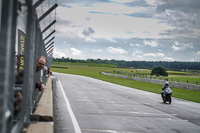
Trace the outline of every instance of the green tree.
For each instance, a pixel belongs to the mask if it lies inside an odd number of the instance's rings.
[[[151,72],[151,75],[162,76],[168,76],[168,74],[165,68],[164,68],[160,66],[156,67],[154,67]]]
[[[141,69],[147,69],[149,68],[144,65],[142,65],[138,68]]]

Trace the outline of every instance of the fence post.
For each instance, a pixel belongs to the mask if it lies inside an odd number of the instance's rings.
[[[25,125],[28,125],[30,122],[30,116],[32,112],[32,105],[31,100],[32,102],[33,88],[34,84],[33,83],[33,79],[35,71],[35,55],[34,57],[35,49],[35,44],[34,46],[35,40],[35,22],[36,17],[35,14],[35,10],[32,5],[32,1],[28,1],[30,2],[27,2],[28,11],[27,18],[26,35],[25,52],[25,63],[26,65],[24,71],[24,79],[25,83],[24,81],[23,91],[23,97],[27,100],[23,103],[22,107],[25,108],[22,113],[23,113],[23,117]]]
[[[9,0],[1,0],[0,3],[1,7],[0,8],[1,12],[0,25],[0,62],[1,60],[0,67],[0,117],[1,120],[0,125],[0,132],[4,133],[11,132],[12,126],[13,99],[13,95],[14,69],[14,63],[15,43],[16,31],[17,11],[17,1]]]

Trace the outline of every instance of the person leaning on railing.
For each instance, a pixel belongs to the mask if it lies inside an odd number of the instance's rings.
[[[42,56],[41,56],[37,58],[36,65],[36,75],[40,75],[40,71],[42,70],[45,65],[47,61],[46,57]],[[15,77],[15,86],[22,85],[23,83],[24,71],[22,71],[18,73]],[[39,90],[40,91],[44,91],[44,84],[43,84],[41,79],[43,78],[39,77],[41,76],[37,77],[35,85],[35,88]],[[19,105],[20,103],[16,101],[21,101],[22,99],[21,91],[17,91],[16,94],[17,92],[17,98],[15,95],[15,101],[14,105],[15,104]],[[19,94],[20,96],[20,97],[18,96]]]
[[[36,67],[36,75],[38,72],[39,76],[41,73],[41,69],[42,71],[47,61],[46,57],[42,56],[41,56],[37,58]],[[44,89],[44,85],[42,79],[42,77],[38,78],[41,80],[36,81],[36,88],[40,89],[39,90],[39,91],[43,91]]]
[[[40,75],[40,76],[37,77],[35,85],[35,88],[39,90],[40,91],[44,91],[44,86],[41,79],[43,78],[39,77],[42,76],[39,74],[42,72],[40,72],[44,67],[47,61],[47,59],[43,56],[41,56],[37,58],[36,63],[36,75]],[[21,89],[16,89],[14,95],[14,116],[18,116],[17,115],[19,112],[21,107],[22,97],[23,99]],[[15,88],[20,88],[23,86],[21,86],[23,83],[24,71],[22,71],[18,73],[15,77]]]
[[[48,78],[51,74],[50,67],[49,67],[47,72],[48,76]]]
[[[36,65],[36,75],[41,75],[39,74],[42,72],[40,72],[44,67],[47,61],[46,57],[42,56],[41,56],[37,58]],[[40,76],[38,76],[38,77],[36,80],[35,86],[36,89],[39,89],[39,91],[43,91],[44,90],[44,86],[43,84]],[[20,71],[18,75],[16,75],[15,80],[15,84],[23,84],[23,80],[22,80],[24,75],[24,71]],[[37,79],[39,79],[38,81]]]

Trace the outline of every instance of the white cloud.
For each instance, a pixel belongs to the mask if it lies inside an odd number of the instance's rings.
[[[108,38],[109,41],[116,43],[117,41],[111,38]]]
[[[170,57],[164,57],[164,60],[169,61],[175,61],[175,59]]]
[[[200,56],[200,51],[197,51],[197,55]]]
[[[96,42],[96,40],[92,38],[88,37],[86,37],[85,40],[87,42]]]
[[[120,55],[124,54],[128,54],[127,51],[126,51],[123,49],[119,47],[120,48],[108,47],[107,50],[109,53],[114,54],[122,54]]]
[[[166,55],[163,53],[156,53],[157,57],[164,57]]]
[[[194,48],[192,43],[186,43],[188,44],[183,43],[183,46],[186,48]]]
[[[174,51],[183,50],[183,47],[179,47],[175,45],[171,45],[173,46],[171,47]]]
[[[140,44],[135,44],[135,46],[140,47]]]
[[[130,43],[129,45],[132,47],[134,46],[138,47],[142,46],[141,45],[137,43],[137,44]]]
[[[60,51],[56,50],[54,54],[61,57],[67,54],[67,56],[74,58],[74,55],[83,54],[77,58],[107,58],[126,59],[130,58],[134,59],[155,60],[163,59],[168,60],[187,60],[191,61],[191,58],[199,59],[200,54],[198,46],[200,32],[199,28],[200,21],[199,17],[200,13],[196,3],[200,3],[196,1],[192,2],[185,0],[180,4],[178,0],[171,1],[159,0],[141,0],[143,1],[135,0],[101,0],[93,1],[89,0],[85,1],[75,0],[77,1],[60,1],[60,5],[57,9],[56,37],[55,46],[56,48],[60,48]],[[134,2],[142,5],[137,7],[135,7]],[[87,42],[97,42],[91,48],[91,43]],[[87,52],[81,49],[87,48],[87,50],[92,52]],[[187,58],[181,54],[188,54]],[[76,49],[70,49],[71,47],[76,47]],[[148,4],[154,5],[156,6],[148,6]],[[64,52],[64,48],[69,51]],[[191,54],[191,50],[196,52]],[[178,38],[178,41],[172,41]],[[67,5],[63,5],[63,3],[67,3]],[[198,9],[193,9],[193,6]],[[108,50],[105,52],[101,50]],[[173,52],[175,51],[182,51],[180,52]],[[162,53],[166,54],[164,57]],[[171,57],[165,57],[166,55]],[[92,49],[93,47],[96,51]],[[118,54],[117,56],[113,54]]]
[[[163,53],[146,53],[148,54],[144,54],[144,56],[149,57],[164,57],[166,55]]]
[[[100,52],[98,53],[103,52],[102,49],[93,49],[92,51],[96,52]]]
[[[196,59],[191,59],[192,62],[197,61]]]
[[[174,51],[184,50],[188,48],[193,48],[193,44],[191,43],[182,43],[182,44],[176,41],[175,43],[174,41],[174,45],[173,43],[171,47]]]
[[[79,56],[82,54],[81,50],[79,50],[75,48],[70,48],[70,50],[72,53],[72,55]]]
[[[134,51],[132,55],[135,56],[136,56],[143,53],[142,51],[137,50],[135,51]]]
[[[80,6],[80,4],[71,4],[72,8],[68,8],[60,6],[57,9],[57,16],[70,23],[64,24],[63,23],[60,27],[57,23],[56,27],[58,31],[64,33],[69,36],[73,36],[75,35],[83,38],[82,30],[83,31],[85,30],[84,29],[88,27],[92,28],[95,32],[93,35],[93,39],[96,38],[104,38],[108,39],[119,38],[130,38],[134,37],[145,38],[151,38],[149,37],[158,38],[163,37],[165,36],[160,36],[160,32],[161,33],[168,29],[172,29],[172,27],[164,23],[158,23],[158,20],[150,18],[146,18],[132,17],[128,16],[128,14],[136,13],[138,12],[142,12],[146,10],[146,8],[142,7],[128,7],[122,4],[106,3],[98,3],[98,4],[90,6]],[[133,32],[135,34],[127,34],[127,31]]]
[[[151,5],[154,5],[156,1],[157,0],[146,0],[147,3]]]
[[[139,55],[135,56],[140,59],[143,59],[143,57]]]
[[[153,57],[159,59],[157,60],[171,61],[175,61],[175,59],[170,57],[166,57],[164,53],[149,53],[142,55],[145,57]]]
[[[156,54],[152,53],[146,53],[148,54],[144,54],[144,56],[151,57],[156,57]]]
[[[131,43],[129,45],[132,47],[135,45]]]
[[[63,52],[59,50],[58,50],[55,48],[54,47],[53,57],[57,58],[68,57],[65,55],[67,54]]]
[[[125,3],[132,2],[132,0],[122,0],[124,1],[120,0],[110,0],[112,1],[120,3]]]
[[[158,46],[158,42],[156,41],[151,41],[153,40],[149,41],[144,40],[144,44],[145,46],[148,45],[152,47],[157,47]]]
[[[174,26],[173,30],[168,30],[168,35],[175,37],[183,37],[195,38],[199,38],[199,23],[199,15],[198,6],[199,2],[198,0],[191,2],[188,1],[190,0],[185,0],[180,4],[181,3],[177,0],[173,0],[175,1],[163,1],[163,2],[158,4],[156,7],[160,9],[156,11],[162,11],[158,14],[154,14],[157,19],[161,19],[161,21],[169,24],[170,25]]]

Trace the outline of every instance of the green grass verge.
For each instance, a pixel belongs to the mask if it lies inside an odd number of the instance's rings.
[[[160,85],[143,82],[138,81],[134,81],[130,79],[129,80],[108,76],[103,75],[98,72],[104,71],[102,72],[111,72],[114,70],[121,71],[125,71],[125,69],[121,68],[117,68],[101,67],[97,67],[79,66],[68,66],[67,64],[68,69],[56,68],[54,68],[50,69],[54,72],[57,72],[71,74],[86,76],[98,79],[109,82],[125,86],[138,89],[155,93],[160,94],[161,88],[162,86]],[[173,88],[173,92],[172,96],[178,98],[195,102],[200,103],[200,92],[198,91],[189,90],[177,88]]]

